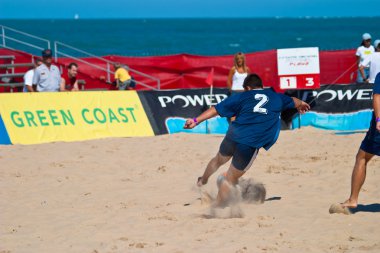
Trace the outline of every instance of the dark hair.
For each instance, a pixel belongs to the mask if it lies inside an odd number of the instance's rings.
[[[113,65],[115,70],[119,69],[121,66],[122,65],[118,62],[115,62]]]
[[[372,39],[368,39],[366,40],[362,40],[361,44],[359,45],[361,46],[365,46],[365,42],[368,40],[370,40]]]
[[[38,63],[41,62],[43,61],[39,58],[35,58],[34,61],[36,65]]]
[[[248,86],[252,88],[263,88],[262,80],[261,79],[257,74],[253,73],[251,74],[249,74],[245,79],[243,85],[244,88],[248,87]]]
[[[68,65],[68,69],[70,69],[74,66],[78,68],[78,65],[75,63],[73,62]]]

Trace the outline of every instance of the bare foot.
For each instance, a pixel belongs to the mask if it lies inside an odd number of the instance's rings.
[[[340,204],[344,207],[351,208],[356,208],[357,206],[357,201],[354,201],[350,199],[346,200],[344,203]]]
[[[329,212],[332,213],[342,213],[347,215],[352,214],[352,210],[349,209],[353,209],[357,208],[357,201],[354,201],[350,199],[349,199],[342,203],[334,204],[330,206]]]

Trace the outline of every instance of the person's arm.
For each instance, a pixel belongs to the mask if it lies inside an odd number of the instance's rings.
[[[230,71],[227,79],[227,87],[231,92],[232,86],[232,80],[235,70],[234,66]]]
[[[30,92],[35,92],[34,88],[33,90],[33,85],[26,85],[26,87],[29,93]]]
[[[293,99],[295,107],[298,111],[301,115],[302,114],[308,111],[309,109],[310,111],[310,105],[303,101],[297,98],[293,97],[290,97]]]
[[[369,82],[366,76],[365,77],[364,66],[360,65],[359,68],[360,74],[362,77],[363,81],[368,83]]]
[[[64,78],[61,78],[60,89],[61,92],[66,91],[67,91],[65,87],[66,86],[66,82]]]
[[[251,71],[249,67],[247,67],[247,74],[250,74],[251,72]]]
[[[360,56],[356,56],[357,66],[359,66],[360,65],[360,61],[361,57]]]
[[[370,57],[368,57],[362,61],[359,65],[359,70],[362,77],[363,81],[368,83],[370,81],[367,79],[367,75],[366,77],[365,74],[364,69],[366,65],[367,67],[370,63],[371,62]]]
[[[119,75],[120,71],[121,70],[117,69],[114,74],[114,77],[115,81],[114,81],[116,85],[116,89],[117,88],[119,87]]]
[[[79,91],[79,89],[78,80],[76,80],[73,86],[72,92],[73,91]]]
[[[373,104],[374,112],[376,120],[380,119],[380,94],[374,94],[373,99]],[[376,122],[376,128],[379,132],[380,130],[380,121],[378,122]]]
[[[40,80],[40,75],[38,70],[36,69],[34,72],[32,84],[33,88],[34,86],[33,90],[35,91],[38,91],[37,87]]]
[[[184,124],[184,129],[191,129],[193,128],[202,122],[218,115],[218,113],[215,108],[216,107],[212,107],[210,108],[197,117],[192,119],[187,119],[185,125]]]
[[[359,67],[361,56],[361,47],[358,47],[355,54],[356,56],[356,60],[358,68]]]

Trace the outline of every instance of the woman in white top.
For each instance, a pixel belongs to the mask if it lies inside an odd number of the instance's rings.
[[[365,32],[362,36],[362,41],[361,46],[359,46],[356,52],[357,60],[357,64],[359,68],[361,62],[362,62],[372,54],[376,51],[375,50],[374,48],[371,44],[371,35]],[[368,66],[364,66],[364,70],[365,76],[364,80],[361,74],[359,69],[358,71],[357,78],[357,82],[359,83],[363,83],[369,76],[369,64]]]
[[[234,55],[234,65],[231,69],[228,76],[227,82],[227,86],[231,93],[232,94],[238,92],[242,92],[244,91],[243,84],[244,80],[250,72],[250,71],[246,64],[246,59],[244,54],[240,52]]]

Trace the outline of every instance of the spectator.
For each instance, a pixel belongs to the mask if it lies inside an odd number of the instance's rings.
[[[358,48],[356,52],[358,68],[361,66],[359,65],[375,51],[373,46],[371,44],[371,35],[365,32],[362,36],[362,42],[360,46]],[[364,76],[361,75],[361,71],[358,69],[357,82],[360,83],[364,82],[364,79],[367,79],[369,75],[369,65],[363,65],[364,67]]]
[[[47,49],[42,51],[42,56],[43,62],[40,66],[36,68],[35,73],[33,79],[33,85],[36,85],[36,91],[41,92],[54,92],[59,91],[60,87],[61,77],[60,72],[57,66],[53,65],[52,64],[52,51],[49,49]]]
[[[377,40],[374,42],[375,52],[361,62],[359,66],[359,70],[364,82],[370,83],[374,83],[376,75],[380,72],[380,40]],[[370,72],[369,71],[369,76],[370,77],[366,78],[365,73],[365,66],[369,66]]]
[[[128,89],[128,90],[132,89],[131,85],[132,81],[132,79],[128,71],[123,67],[122,67],[120,63],[115,63],[114,66],[115,71],[114,75],[116,84],[116,87],[120,90],[124,90]]]
[[[78,69],[78,65],[75,63],[70,63],[68,66],[68,70],[66,74],[65,73],[61,79],[60,90],[61,91],[77,91],[79,90],[77,78]]]
[[[43,62],[39,59],[36,59],[34,63],[34,66],[26,72],[23,78],[24,80],[24,85],[23,92],[33,92],[35,91],[33,87],[33,80],[35,69],[41,65],[42,63]]]
[[[250,72],[250,70],[246,65],[246,59],[244,54],[240,52],[234,55],[234,65],[231,69],[228,76],[227,82],[227,86],[231,94],[238,92],[242,92],[244,91],[243,84],[244,80]]]

